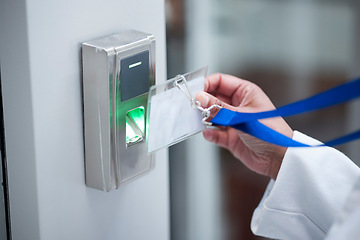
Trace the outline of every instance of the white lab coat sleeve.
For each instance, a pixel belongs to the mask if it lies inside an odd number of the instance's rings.
[[[360,179],[359,177],[353,188],[346,201],[344,206],[341,211],[335,222],[332,226],[326,238],[326,240],[350,239],[359,239],[360,233],[359,222],[360,224]]]
[[[349,159],[345,155],[333,148],[327,147],[315,147],[313,148],[288,148],[279,171],[276,181],[271,180],[259,205],[254,211],[251,224],[251,228],[254,234],[276,239],[324,239],[340,210],[353,186],[360,175],[360,169]],[[321,144],[316,140],[311,138],[295,130],[293,139],[297,141],[312,145]]]

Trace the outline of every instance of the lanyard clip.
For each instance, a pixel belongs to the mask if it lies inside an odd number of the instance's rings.
[[[200,102],[193,97],[192,96],[191,92],[188,86],[186,78],[182,75],[177,75],[176,78],[177,78],[174,82],[174,86],[175,86],[180,89],[183,93],[189,100],[193,109],[197,109],[201,111],[203,117],[202,121],[204,125],[210,126],[213,124],[212,123],[207,121],[211,114],[211,110],[215,109],[216,108],[221,109],[222,107],[218,105],[212,105],[208,108],[204,108],[202,107]],[[185,86],[186,90],[181,86],[182,82]]]
[[[203,119],[202,120],[203,124],[208,126],[212,126],[212,123],[208,121],[206,121],[210,118],[211,114],[211,110],[212,110],[216,108],[221,109],[222,107],[218,105],[212,105],[208,108],[203,108],[198,100],[194,99],[193,98],[192,105],[193,105],[197,106],[195,107],[202,112]]]

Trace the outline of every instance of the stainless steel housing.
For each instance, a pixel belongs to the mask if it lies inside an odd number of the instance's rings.
[[[117,188],[122,184],[141,176],[152,169],[154,162],[153,155],[147,155],[146,146],[146,135],[144,132],[144,139],[136,144],[126,145],[126,115],[128,111],[142,106],[145,110],[144,121],[147,125],[146,117],[148,92],[142,94],[123,101],[121,101],[121,61],[126,58],[147,51],[149,52],[149,87],[155,84],[155,39],[153,35],[131,30],[122,32],[86,42],[82,44],[83,72],[84,127],[85,155],[86,185],[90,187],[105,191],[109,191]],[[131,84],[137,84],[137,81]]]

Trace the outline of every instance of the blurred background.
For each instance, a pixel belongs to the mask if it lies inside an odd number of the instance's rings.
[[[209,66],[209,74],[219,72],[230,74],[249,80],[259,85],[278,107],[307,97],[360,76],[360,2],[356,0],[230,0],[166,0],[167,32],[167,54],[168,78],[197,69],[203,66]],[[171,210],[171,226],[172,240],[225,239],[263,239],[252,234],[250,230],[250,222],[253,211],[259,202],[269,179],[249,171],[227,151],[207,142],[199,135],[170,148]],[[292,128],[323,141],[329,140],[355,130],[360,127],[360,103],[356,102],[286,119]],[[356,164],[360,163],[360,142],[356,142],[336,147],[351,158]]]

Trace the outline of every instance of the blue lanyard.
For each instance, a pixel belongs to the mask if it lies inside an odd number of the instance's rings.
[[[283,106],[274,110],[255,113],[245,113],[237,112],[222,108],[211,121],[214,125],[223,126],[229,126],[249,134],[262,140],[278,145],[288,147],[312,147],[310,146],[296,141],[266,126],[257,120],[262,119],[276,117],[282,117],[294,115],[321,109],[355,99],[360,97],[360,78],[344,84],[321,93],[309,98]],[[352,133],[317,146],[334,146],[358,139],[360,138],[360,130],[359,130]]]

